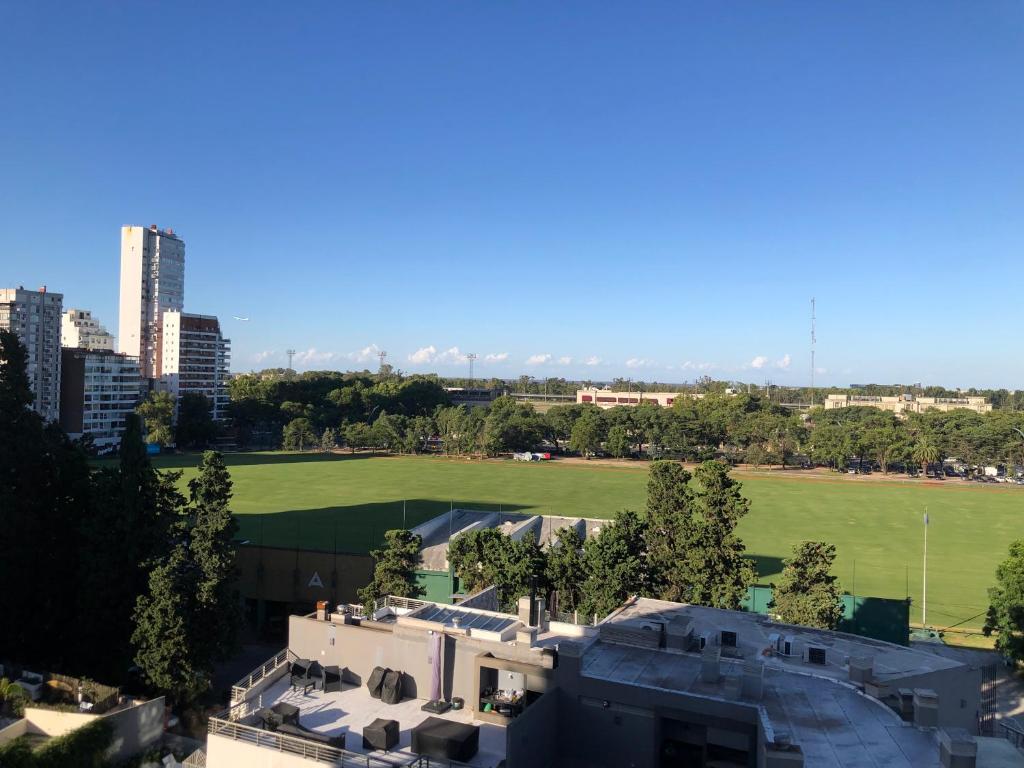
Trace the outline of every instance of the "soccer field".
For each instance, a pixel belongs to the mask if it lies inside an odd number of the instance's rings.
[[[995,569],[1013,539],[1022,535],[1019,516],[1024,507],[1024,489],[967,485],[952,481],[940,486],[901,482],[867,481],[843,476],[815,479],[758,473],[739,476],[752,511],[738,529],[765,583],[776,577],[794,542],[813,538],[835,543],[839,553],[836,570],[844,589],[862,595],[913,599],[912,621],[920,621],[922,577],[923,512],[929,511],[928,622],[933,625],[979,627],[983,621]],[[643,509],[647,466],[550,462],[474,461],[440,458],[259,453],[226,455],[235,485],[234,511],[238,512],[242,535],[253,542],[285,547],[302,546],[361,553],[378,544],[386,529],[402,526],[404,504],[406,524],[411,527],[449,509],[449,505],[572,516],[609,517],[623,507]],[[161,468],[194,467],[197,456],[158,458]]]

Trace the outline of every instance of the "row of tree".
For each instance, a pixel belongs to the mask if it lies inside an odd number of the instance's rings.
[[[549,596],[552,612],[603,617],[634,595],[734,610],[739,608],[758,574],[735,530],[750,506],[725,464],[714,460],[702,463],[692,475],[676,462],[661,461],[651,464],[645,515],[625,509],[596,534],[584,540],[575,527],[561,528],[548,548],[541,548],[531,535],[514,540],[494,528],[471,531],[456,538],[449,544],[448,559],[464,593],[470,594],[495,585],[502,609],[513,610],[518,599],[534,589]],[[830,573],[836,549],[819,541],[798,545],[778,584],[772,609],[786,621],[821,627],[834,627],[842,615],[836,579]],[[359,595],[367,605],[387,594],[414,597],[419,593],[414,574],[420,542],[417,536],[404,530],[389,531],[384,547],[373,553],[377,563],[373,580]]]
[[[70,442],[56,425],[45,425],[31,407],[33,399],[26,373],[26,350],[15,334],[0,330],[0,585],[0,612],[4,626],[3,655],[21,663],[120,684],[131,682],[130,670],[137,664],[148,683],[182,701],[208,688],[214,662],[227,656],[235,647],[238,624],[234,534],[235,524],[227,507],[232,485],[219,454],[206,453],[185,498],[178,489],[179,473],[159,473],[150,465],[138,417],[128,417],[117,464],[94,469],[81,446]]]

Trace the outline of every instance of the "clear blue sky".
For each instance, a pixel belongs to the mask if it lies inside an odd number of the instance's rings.
[[[1024,7],[1018,2],[507,2],[331,2],[296,3],[12,2],[0,3],[0,284],[49,285],[70,305],[91,308],[116,332],[120,225],[172,226],[187,241],[186,310],[220,315],[234,343],[234,370],[283,364],[287,347],[300,350],[297,367],[363,368],[375,344],[402,370],[467,371],[461,353],[478,353],[477,374],[691,379],[698,375],[795,384],[809,380],[809,299],[818,297],[818,383],[875,381],[1021,387],[1024,377],[1019,341],[1024,320]]]

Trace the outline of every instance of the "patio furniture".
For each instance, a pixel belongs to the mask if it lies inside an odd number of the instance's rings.
[[[283,702],[278,702],[271,707],[271,710],[280,717],[283,723],[289,723],[295,725],[299,725],[299,719],[300,711],[299,707]]]
[[[398,671],[390,670],[385,676],[382,684],[380,697],[382,702],[391,705],[399,703],[402,699],[403,681],[403,673]]]
[[[371,697],[377,699],[381,699],[381,690],[386,674],[391,670],[381,667],[375,667],[368,678],[367,685],[368,690]]]
[[[379,718],[363,727],[362,740],[363,749],[367,749],[389,751],[399,743],[399,724],[396,720]]]
[[[334,736],[307,729],[299,725],[295,725],[288,723],[283,723],[277,730],[278,733],[296,737],[319,743],[339,749],[344,749],[346,740],[345,732]]]
[[[323,677],[322,690],[325,692],[340,692],[343,688],[343,681],[344,675],[342,669],[334,664],[323,667]]]
[[[310,668],[314,662],[304,659],[298,659],[290,663],[290,684],[292,689],[302,688],[304,693],[315,684],[310,675]]]
[[[430,717],[412,729],[412,752],[430,757],[467,762],[477,753],[479,742],[479,726],[470,725],[434,717]]]
[[[314,690],[323,690],[324,682],[324,667],[316,661],[312,661],[309,667],[308,675]]]

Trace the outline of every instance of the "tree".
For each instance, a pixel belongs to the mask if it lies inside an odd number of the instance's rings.
[[[201,393],[187,392],[179,399],[177,424],[175,431],[175,441],[178,446],[190,449],[205,448],[216,438],[218,430],[216,423],[212,417],[210,401]]]
[[[333,451],[337,443],[337,439],[335,431],[332,428],[328,427],[322,433],[320,441],[320,448],[324,453]]]
[[[741,485],[729,476],[727,466],[717,461],[706,461],[697,468],[695,475],[698,488],[694,498],[693,528],[686,549],[685,567],[689,580],[686,602],[733,610],[737,610],[757,576],[753,564],[745,556],[745,546],[735,534],[737,523],[749,511],[749,501],[740,495]]]
[[[189,702],[209,688],[209,680],[201,667],[193,645],[195,627],[193,623],[196,613],[197,574],[190,561],[187,542],[182,539],[172,548],[165,559],[151,571],[147,592],[138,599],[135,615],[135,629],[130,639],[137,650],[135,659],[149,683],[172,696],[177,702]]]
[[[201,669],[211,676],[214,664],[226,659],[237,649],[239,629],[242,621],[238,588],[237,547],[235,540],[239,526],[229,507],[232,494],[232,482],[220,452],[206,451],[199,464],[197,477],[189,481],[191,528],[189,532],[189,555],[198,572],[193,641],[193,650]]]
[[[157,472],[152,466],[143,441],[142,421],[138,415],[130,414],[120,444],[118,467],[101,469],[94,475],[95,501],[89,518],[80,528],[80,547],[89,555],[83,559],[77,579],[81,620],[78,629],[78,637],[90,676],[111,681],[123,680],[133,655],[131,641],[133,616],[138,599],[149,587],[149,569],[166,555],[172,530],[181,517],[185,502],[177,487],[181,472]]]
[[[626,428],[620,424],[616,424],[608,430],[605,446],[609,454],[614,457],[619,458],[625,457],[630,455],[632,446],[630,438]]]
[[[370,427],[362,421],[348,425],[345,429],[345,441],[351,452],[355,453],[356,449],[369,446],[372,439]]]
[[[300,417],[294,419],[288,423],[284,430],[283,437],[283,447],[287,450],[292,450],[303,451],[306,446],[310,446],[314,444],[316,440],[312,425],[309,419]]]
[[[424,592],[416,580],[415,572],[419,562],[419,553],[422,542],[421,536],[402,529],[394,529],[386,532],[384,546],[371,552],[375,562],[373,580],[358,593],[360,600],[367,609],[371,608],[375,602],[388,595],[413,598],[420,596]]]
[[[0,614],[4,629],[0,633],[4,654],[30,664],[59,666],[81,651],[77,644],[66,643],[61,627],[76,614],[76,595],[67,586],[77,582],[79,562],[90,554],[80,546],[79,530],[89,518],[92,499],[90,473],[84,455],[55,424],[44,425],[42,418],[31,409],[33,398],[27,373],[27,350],[15,333],[0,329],[0,585]]]
[[[164,391],[152,391],[146,399],[136,407],[136,412],[145,421],[146,435],[146,442],[166,447],[172,444],[174,440],[172,425],[175,403],[171,393]]]
[[[690,488],[691,474],[678,463],[669,461],[656,461],[650,466],[647,488],[647,522],[645,542],[650,594],[663,600],[680,601],[685,597],[690,578],[686,570],[686,549],[692,534],[693,494]]]
[[[570,440],[570,448],[587,458],[596,453],[601,446],[602,436],[602,425],[600,416],[595,413],[589,413],[577,419],[572,428]]]
[[[553,598],[550,604],[553,612],[573,612],[578,608],[582,599],[582,590],[586,574],[583,552],[583,540],[575,526],[566,526],[557,530],[554,540],[547,551],[546,578],[551,587]]]
[[[1019,664],[1024,658],[1024,539],[1018,539],[1011,544],[1008,556],[996,569],[996,585],[989,589],[989,605],[984,630],[986,636],[997,633],[996,648],[1008,658]]]
[[[487,454],[493,456],[503,452],[531,450],[541,442],[545,429],[541,419],[529,403],[521,403],[507,396],[502,396],[493,401],[488,411],[484,427],[483,444]]]
[[[913,460],[921,465],[922,476],[926,476],[928,467],[931,464],[938,461],[940,454],[938,446],[932,438],[927,435],[920,436],[912,449],[912,456]]]
[[[535,536],[527,535],[518,541],[514,541],[498,529],[482,529],[459,535],[449,546],[448,559],[460,581],[462,593],[471,594],[489,586],[497,586],[500,607],[506,610],[513,610],[518,598],[529,593],[533,579],[539,592],[544,592],[546,567],[543,553],[537,544]]]
[[[618,607],[630,596],[643,593],[647,580],[646,555],[644,545],[646,538],[646,521],[633,511],[623,510],[616,515],[613,523],[602,527],[597,535],[588,538],[584,546],[584,555],[587,577],[584,583],[580,611],[588,616],[595,615],[602,618]]]
[[[826,543],[809,541],[794,546],[792,557],[784,561],[784,568],[779,585],[773,585],[773,597],[767,608],[780,616],[782,622],[824,629],[835,629],[844,614],[836,578],[831,572],[836,556],[835,546]]]
[[[189,502],[186,512],[169,531],[169,548],[150,571],[147,590],[137,598],[131,641],[136,650],[135,659],[148,681],[180,702],[189,702],[209,688],[215,664],[227,658],[236,648],[241,619],[237,589],[236,547],[233,541],[238,527],[229,508],[233,484],[220,454],[208,450],[202,457],[196,478],[189,482]]]

